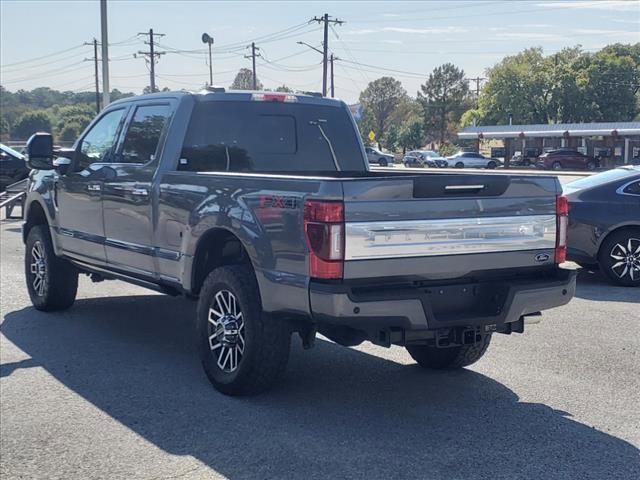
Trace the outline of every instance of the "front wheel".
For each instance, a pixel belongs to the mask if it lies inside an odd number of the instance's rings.
[[[493,169],[497,168],[497,166],[496,162],[492,161],[490,161],[487,166],[488,169]]]
[[[552,165],[552,169],[556,171],[558,171],[562,169],[562,166],[560,162],[554,162]]]
[[[640,229],[635,229],[624,229],[613,233],[604,240],[601,247],[599,257],[599,263],[601,271],[615,284],[625,286],[640,286]]]
[[[589,161],[586,166],[586,169],[590,171],[592,171],[596,169],[596,163],[592,161]]]
[[[431,369],[459,369],[470,365],[476,362],[484,355],[488,348],[491,340],[491,334],[487,334],[477,344],[445,348],[438,348],[434,346],[419,345],[415,346],[407,346],[406,349],[411,356],[421,367]]]
[[[378,164],[379,162],[379,166],[384,167],[386,167],[388,164],[387,160],[384,158],[380,158]]]
[[[44,311],[64,310],[72,306],[76,298],[78,283],[78,270],[66,260],[56,256],[53,247],[47,225],[36,225],[30,229],[27,238],[25,256],[25,275],[29,296],[34,307],[39,310]]]
[[[459,162],[455,164],[455,168],[464,168],[464,163],[460,162]]]
[[[202,364],[207,376],[215,388],[222,393],[234,396],[255,394],[269,389],[284,372],[288,360],[291,335],[286,323],[282,320],[265,314],[262,310],[258,286],[253,272],[250,267],[242,265],[234,265],[217,268],[208,275],[201,289],[197,310],[198,338]]]

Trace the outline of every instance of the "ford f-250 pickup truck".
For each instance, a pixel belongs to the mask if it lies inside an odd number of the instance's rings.
[[[575,272],[558,267],[564,258],[568,206],[555,177],[484,174],[412,174],[370,170],[356,126],[344,102],[312,96],[212,89],[199,93],[163,93],[126,99],[109,104],[81,135],[72,149],[53,150],[50,134],[36,133],[27,146],[30,173],[24,229],[26,282],[33,305],[40,310],[69,309],[76,296],[79,274],[89,275],[92,280],[118,279],[164,292],[198,298],[197,325],[200,354],[207,377],[220,392],[232,395],[252,394],[269,388],[286,368],[292,332],[299,334],[305,347],[312,346],[317,333],[348,347],[367,340],[382,346],[401,345],[425,368],[459,368],[472,364],[484,354],[494,333],[522,333],[528,320],[537,321],[540,311],[567,303],[575,292]]]

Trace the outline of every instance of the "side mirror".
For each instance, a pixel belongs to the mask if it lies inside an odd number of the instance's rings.
[[[31,169],[44,170],[50,170],[54,168],[53,163],[53,140],[51,134],[47,133],[39,132],[32,135],[28,141],[26,146],[27,164]]]

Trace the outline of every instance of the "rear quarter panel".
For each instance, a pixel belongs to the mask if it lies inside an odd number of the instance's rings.
[[[342,198],[342,190],[340,181],[324,181],[320,179],[247,174],[216,173],[164,172],[159,181],[159,210],[157,244],[164,250],[180,252],[180,260],[176,262],[166,261],[160,267],[164,276],[176,278],[187,290],[191,289],[191,273],[198,243],[211,229],[223,229],[232,233],[241,241],[249,255],[259,284],[264,310],[269,311],[285,311],[304,314],[309,314],[307,248],[302,225],[304,198],[308,195],[320,195],[324,198]]]

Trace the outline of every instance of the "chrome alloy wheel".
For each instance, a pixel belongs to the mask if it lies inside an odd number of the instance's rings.
[[[242,358],[245,349],[244,330],[244,320],[236,298],[229,290],[219,290],[214,297],[213,305],[209,307],[208,322],[209,343],[212,354],[217,360],[217,365],[222,371],[230,373],[236,370]]]
[[[45,251],[44,246],[41,241],[36,241],[33,245],[31,252],[31,258],[30,271],[32,275],[31,283],[34,291],[39,297],[44,295],[47,278],[47,272],[45,258]]]
[[[629,238],[626,245],[618,243],[613,247],[610,253],[610,257],[616,261],[610,267],[613,272],[621,279],[628,275],[632,281],[640,278],[640,239],[636,238]]]

